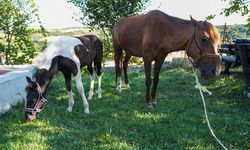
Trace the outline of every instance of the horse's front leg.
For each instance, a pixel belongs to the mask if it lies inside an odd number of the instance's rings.
[[[146,98],[145,96],[147,106],[149,109],[153,109],[152,100],[150,92],[151,80],[151,63],[152,61],[148,59],[144,58],[143,57],[144,62],[145,76],[146,92]]]
[[[126,88],[130,88],[128,77],[128,75],[127,70],[129,61],[131,57],[130,55],[126,54],[125,58],[123,62],[123,65],[124,75]]]
[[[151,95],[152,97],[152,103],[155,104],[157,103],[155,99],[156,95],[156,90],[159,79],[159,75],[161,67],[165,59],[165,57],[161,58],[157,58],[159,59],[155,60],[154,70],[154,74],[153,83]]]
[[[68,105],[67,111],[71,112],[74,104],[74,100],[72,91],[71,78],[71,73],[63,73],[65,79],[66,87],[66,88],[68,92],[68,97],[69,99],[68,103],[69,107]]]
[[[76,82],[78,91],[80,94],[82,98],[84,107],[84,111],[85,113],[89,113],[89,104],[86,98],[84,91],[84,87],[83,87],[81,75],[80,69],[78,66],[78,71],[76,77]]]

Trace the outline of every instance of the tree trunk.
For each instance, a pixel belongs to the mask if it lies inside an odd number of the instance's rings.
[[[11,46],[11,39],[12,35],[11,37],[10,32],[6,32],[8,33],[7,38],[7,43],[6,56],[6,64],[9,65],[10,63],[9,54],[10,56]]]
[[[4,64],[2,62],[2,56],[0,52],[0,65]]]

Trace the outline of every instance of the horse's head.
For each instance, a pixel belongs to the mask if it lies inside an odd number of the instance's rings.
[[[25,111],[25,117],[26,121],[30,121],[35,120],[37,115],[43,108],[47,100],[44,97],[45,90],[44,88],[45,87],[44,85],[48,85],[51,78],[51,74],[47,71],[44,69],[38,69],[34,75],[32,76],[37,79],[34,82],[30,77],[26,77],[28,84],[25,89],[27,93]],[[42,87],[37,83],[38,79],[43,79],[43,81],[38,82],[44,86],[44,87]],[[47,78],[49,79],[46,79]]]
[[[191,17],[191,20],[193,28],[193,32],[189,43],[187,48],[186,49],[187,53],[193,60],[193,65],[199,69],[201,73],[201,76],[205,79],[209,79],[213,78],[218,75],[219,75],[221,68],[220,57],[218,53],[218,47],[220,39],[219,33],[215,26],[210,23],[206,21],[197,21]]]

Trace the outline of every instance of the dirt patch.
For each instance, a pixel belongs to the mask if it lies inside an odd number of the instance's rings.
[[[10,72],[12,71],[10,70],[0,70],[0,75]]]

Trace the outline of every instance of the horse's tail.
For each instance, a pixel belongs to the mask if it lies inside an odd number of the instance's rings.
[[[112,31],[112,38],[113,48],[115,60],[118,55],[120,55],[118,56],[122,55],[122,49],[119,43],[118,33],[118,29],[119,23],[122,21],[120,21],[116,23]]]
[[[103,58],[103,45],[101,40],[97,37],[96,38],[93,45],[94,45],[94,46],[96,50],[96,55],[94,59],[94,68],[98,76],[102,75],[101,74],[101,66]]]

